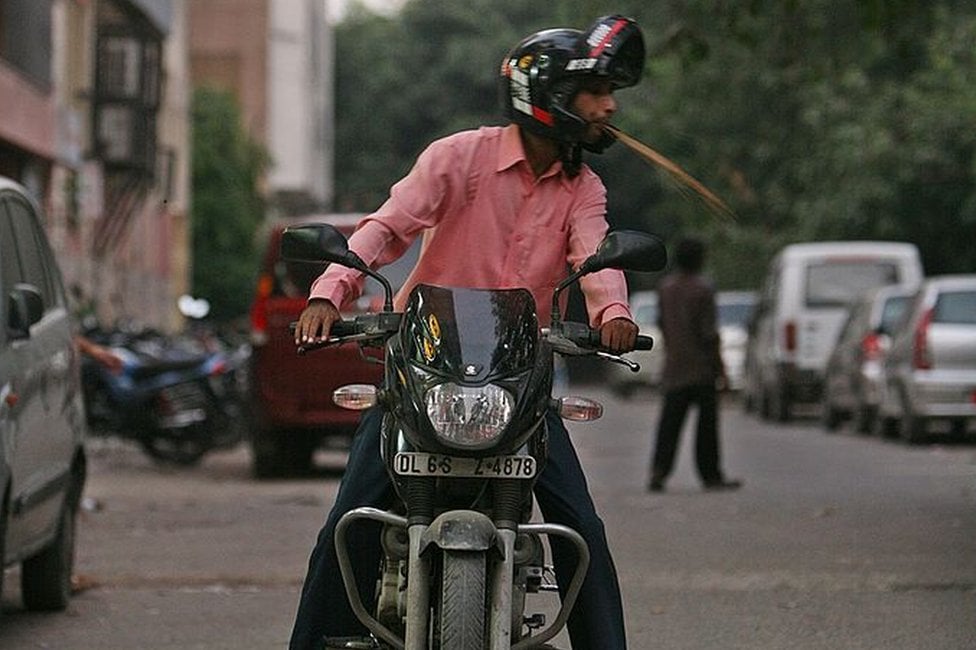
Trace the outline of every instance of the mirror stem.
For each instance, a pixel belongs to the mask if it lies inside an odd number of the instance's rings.
[[[551,322],[554,326],[561,321],[559,306],[559,298],[562,291],[575,282],[583,275],[587,272],[584,264],[581,268],[570,275],[560,282],[554,291],[553,295],[551,313]]]

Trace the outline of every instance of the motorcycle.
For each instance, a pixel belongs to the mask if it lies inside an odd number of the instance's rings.
[[[135,440],[148,455],[155,460],[187,466],[197,464],[208,451],[232,447],[240,442],[244,436],[241,380],[246,349],[230,350],[213,338],[194,331],[184,337],[170,337],[151,330],[135,331],[123,328],[110,331],[90,331],[88,337],[111,350],[122,362],[121,370],[116,372],[87,357],[81,362],[87,421],[90,433],[100,436],[112,435]]]
[[[533,297],[527,289],[485,290],[418,285],[411,293],[403,313],[394,312],[391,284],[348,249],[344,236],[330,226],[312,225],[285,230],[281,257],[293,261],[337,263],[357,270],[383,283],[386,299],[383,311],[334,323],[328,339],[299,347],[299,353],[356,340],[365,349],[382,349],[385,374],[382,386],[352,385],[335,390],[334,401],[347,408],[364,409],[379,404],[384,411],[380,452],[399,499],[390,511],[362,506],[343,515],[335,531],[335,543],[346,594],[355,614],[373,636],[367,639],[326,640],[329,648],[493,650],[543,647],[566,623],[588,569],[589,553],[582,535],[566,526],[532,521],[533,485],[547,461],[546,412],[553,408],[565,419],[588,422],[603,415],[600,403],[580,397],[552,398],[554,354],[569,356],[592,355],[639,370],[638,364],[600,348],[599,332],[584,324],[561,320],[558,296],[582,276],[606,268],[659,272],[666,265],[666,249],[657,237],[631,231],[610,232],[595,254],[555,289],[550,327],[540,329]],[[364,519],[381,522],[383,550],[375,611],[368,611],[359,595],[347,543],[348,529]],[[543,536],[559,536],[570,541],[577,551],[578,564],[553,622],[547,626],[543,614],[526,614],[527,595],[556,589],[549,579]],[[654,340],[640,335],[637,348],[650,350]]]

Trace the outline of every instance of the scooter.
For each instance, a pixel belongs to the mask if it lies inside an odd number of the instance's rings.
[[[314,225],[285,230],[281,256],[291,261],[330,262],[353,268],[383,283],[387,301],[384,311],[334,323],[328,340],[301,347],[299,353],[356,340],[363,348],[382,348],[386,374],[382,386],[352,385],[334,391],[336,404],[355,409],[382,407],[381,453],[399,499],[390,511],[362,506],[343,515],[336,529],[335,543],[347,597],[357,617],[371,633],[370,639],[327,639],[328,648],[394,648],[402,650],[497,650],[540,648],[563,628],[579,593],[590,560],[584,537],[567,526],[532,522],[532,487],[547,461],[546,413],[551,409],[574,421],[594,420],[603,413],[600,403],[580,397],[551,398],[554,354],[576,356],[591,355],[639,369],[637,364],[600,348],[599,333],[582,323],[564,322],[559,315],[559,294],[582,276],[606,268],[656,272],[666,266],[666,249],[657,237],[630,231],[611,232],[594,255],[555,289],[550,327],[540,329],[531,292],[524,289],[481,290],[419,285],[411,292],[404,313],[393,312],[391,284],[349,250],[344,237],[330,226]],[[375,608],[368,608],[361,599],[348,549],[349,529],[366,520],[382,523],[383,554]],[[554,620],[548,626],[542,613],[527,614],[527,595],[555,589],[548,573],[544,536],[565,538],[576,549],[577,565]],[[654,340],[642,335],[637,348],[650,349]]]
[[[135,440],[149,456],[155,460],[189,466],[197,463],[210,450],[233,447],[243,439],[242,395],[238,377],[243,374],[243,360],[241,351],[228,352],[223,346],[201,345],[197,337],[192,340],[166,336],[152,331],[134,332],[118,329],[110,332],[92,332],[89,337],[109,348],[122,362],[121,371],[115,372],[88,358],[83,359],[82,370],[87,419],[90,434],[104,436],[112,435]]]

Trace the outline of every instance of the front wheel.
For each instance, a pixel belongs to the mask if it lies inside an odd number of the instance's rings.
[[[464,552],[445,550],[442,557],[442,575],[437,619],[438,643],[435,647],[441,650],[483,650],[485,641],[486,558],[483,552]]]
[[[77,507],[78,503],[78,488],[73,488],[66,496],[62,508],[56,537],[49,545],[37,554],[23,561],[21,568],[21,591],[24,604],[27,609],[33,611],[63,611],[68,605],[71,593],[71,580],[74,564]]]
[[[197,465],[210,448],[209,442],[191,437],[187,438],[160,434],[150,434],[139,442],[147,455],[157,461],[184,466]]]

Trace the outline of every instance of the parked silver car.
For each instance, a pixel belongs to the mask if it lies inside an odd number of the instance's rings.
[[[836,430],[843,421],[853,418],[856,430],[865,433],[872,430],[880,402],[883,388],[882,375],[884,357],[890,347],[891,335],[904,318],[908,306],[918,286],[894,285],[867,292],[854,302],[826,364],[824,393],[822,409],[822,420],[826,430]]]
[[[893,436],[897,433],[908,443],[917,443],[926,440],[936,423],[948,423],[951,434],[962,435],[976,420],[976,274],[934,277],[927,279],[913,300],[908,316],[894,337],[884,364],[885,389],[879,412],[879,427],[884,435]]]
[[[619,394],[625,397],[630,396],[634,390],[641,387],[656,386],[660,383],[665,353],[664,342],[658,323],[658,304],[656,291],[640,291],[631,296],[631,311],[642,334],[653,336],[655,342],[653,350],[630,352],[626,356],[641,364],[641,371],[635,374],[623,366],[614,365],[609,369],[611,387]],[[716,315],[721,341],[721,353],[726,370],[729,390],[737,391],[742,387],[744,376],[745,350],[748,337],[746,328],[758,299],[758,293],[750,291],[721,291],[716,294]]]
[[[664,361],[664,343],[658,323],[658,297],[654,290],[634,292],[630,298],[630,309],[641,334],[651,336],[655,342],[651,351],[634,351],[625,356],[641,365],[640,372],[635,373],[624,366],[615,364],[608,364],[609,383],[614,392],[623,397],[628,398],[639,388],[659,385]]]
[[[69,601],[74,554],[76,514],[85,479],[83,436],[85,423],[80,382],[80,362],[74,339],[74,326],[60,275],[40,222],[39,209],[20,185],[0,176],[0,312],[5,327],[0,328],[0,561],[0,568],[20,562],[22,601],[31,610],[63,610]]]
[[[728,382],[727,388],[732,391],[739,391],[743,388],[745,379],[745,360],[748,337],[748,326],[758,302],[758,293],[753,291],[721,291],[716,295],[717,316],[721,345],[720,350]]]

